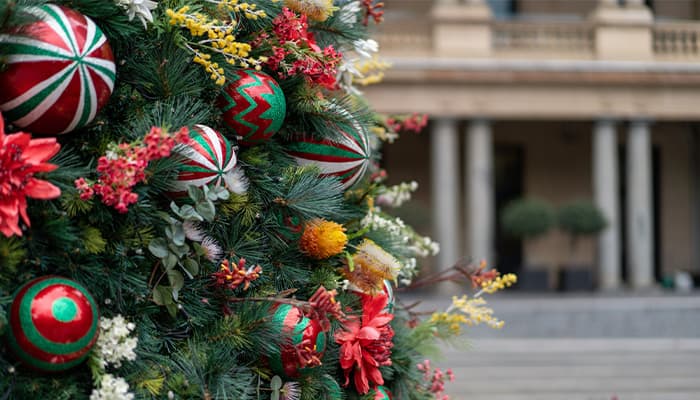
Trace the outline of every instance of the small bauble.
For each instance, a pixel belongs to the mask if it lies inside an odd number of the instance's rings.
[[[234,169],[236,165],[237,159],[234,149],[226,138],[220,133],[209,127],[202,125],[196,125],[189,129],[189,136],[192,140],[189,145],[179,144],[174,151],[184,159],[177,180],[174,184],[173,195],[184,194],[189,186],[202,187],[206,185],[220,186],[224,184],[231,189],[234,184]]]
[[[20,288],[15,294],[10,308],[8,336],[8,344],[19,359],[32,368],[43,371],[62,371],[79,364],[87,357],[98,336],[98,307],[90,293],[81,285],[69,279],[55,276],[45,276],[30,281]]]
[[[370,389],[369,395],[373,395],[373,400],[392,400],[393,398],[390,391],[383,386],[377,386],[377,387]]]
[[[297,378],[314,365],[306,363],[301,358],[297,349],[306,350],[307,353],[320,359],[326,347],[327,339],[326,333],[322,331],[320,324],[316,321],[303,316],[299,308],[286,304],[282,304],[275,308],[272,320],[275,332],[284,337],[291,337],[291,343],[283,343],[279,354],[275,355],[269,360],[271,369],[276,373],[287,378]]]
[[[266,141],[281,128],[286,114],[286,101],[283,91],[275,80],[265,73],[253,70],[239,70],[234,75],[231,82],[223,91],[217,102],[217,104],[221,110],[224,124],[238,136],[240,144],[248,146]]]
[[[384,280],[384,292],[387,296],[387,305],[385,308],[386,311],[393,314],[395,302],[395,297],[393,287],[391,281],[388,280]]]
[[[312,138],[303,138],[296,142],[286,144],[287,151],[296,161],[301,166],[310,164],[317,165],[325,176],[335,176],[341,180],[345,189],[349,188],[359,180],[366,172],[370,163],[370,155],[371,151],[367,132],[359,123],[355,122],[351,124],[337,123],[337,127],[342,138],[337,142],[326,139],[318,141]]]
[[[57,5],[45,5],[32,11],[40,20],[32,23],[23,29],[22,33],[5,36],[0,42],[0,54],[6,56],[7,69],[0,73],[0,111],[15,125],[33,133],[56,134],[68,132],[84,126],[94,119],[99,110],[105,105],[114,87],[116,70],[112,51],[105,36],[92,20],[76,11]]]

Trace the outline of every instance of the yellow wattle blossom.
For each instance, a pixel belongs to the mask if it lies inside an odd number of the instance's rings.
[[[333,6],[333,0],[285,0],[284,2],[285,6],[298,13],[306,15],[311,20],[322,22],[328,19],[338,8]]]
[[[500,276],[499,276],[492,280],[483,282],[481,285],[481,292],[492,294],[498,291],[506,288],[511,286],[517,282],[517,275],[510,273]]]
[[[384,290],[384,280],[388,280],[395,281],[398,273],[401,267],[396,259],[372,241],[365,238],[357,248],[357,252],[352,257],[352,263],[343,268],[341,272],[348,281],[359,290],[367,294],[374,295]]]
[[[185,48],[194,54],[193,61],[203,66],[205,70],[218,85],[223,86],[226,80],[224,73],[224,69],[220,67],[218,63],[211,61],[211,53],[221,54],[227,63],[245,68],[253,67],[257,70],[261,70],[261,64],[267,61],[266,57],[253,58],[249,56],[251,49],[250,44],[236,41],[234,31],[237,21],[219,21],[199,12],[190,12],[191,6],[184,6],[177,10],[167,9],[166,14],[170,19],[169,24],[187,29],[194,40],[185,42]],[[237,0],[208,0],[211,2],[217,4],[217,8],[230,12],[239,13],[250,19],[256,19],[265,15],[264,10],[256,10],[256,4],[242,3]]]
[[[452,299],[452,305],[444,312],[437,312],[432,314],[430,321],[436,324],[446,325],[450,333],[454,335],[461,335],[461,327],[463,324],[471,327],[477,325],[484,324],[494,329],[501,329],[505,323],[493,316],[494,311],[487,305],[486,300],[480,297],[469,298],[465,295],[460,298],[454,296]]]
[[[345,233],[345,229],[342,225],[332,221],[328,221],[317,218],[306,224],[299,245],[302,252],[315,259],[325,259],[341,253],[344,249],[348,239]]]
[[[354,66],[361,76],[360,77],[354,76],[352,82],[364,86],[381,82],[384,76],[384,72],[391,67],[390,63],[379,59],[376,57],[356,62]]]

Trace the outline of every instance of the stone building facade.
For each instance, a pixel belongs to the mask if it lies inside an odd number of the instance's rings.
[[[385,163],[396,179],[416,175],[423,187],[416,200],[432,211],[432,232],[443,248],[435,266],[443,267],[462,257],[484,259],[502,269],[522,272],[545,271],[553,288],[562,268],[586,269],[599,289],[649,288],[680,271],[700,274],[700,113],[700,2],[691,0],[656,1],[458,0],[387,1],[387,19],[378,33],[382,55],[394,64],[382,83],[364,90],[375,108],[387,113],[426,112],[432,117],[427,134],[403,138],[385,153]],[[603,212],[609,223],[604,233],[586,241],[571,256],[566,235],[554,231],[541,238],[521,243],[505,237],[499,224],[502,207],[516,197],[538,197],[558,206],[577,199],[593,200]]]

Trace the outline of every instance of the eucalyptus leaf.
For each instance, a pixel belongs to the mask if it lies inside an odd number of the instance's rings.
[[[207,202],[197,203],[196,208],[197,212],[206,220],[212,222],[215,216],[215,208],[214,204],[209,201],[205,201]]]
[[[190,276],[188,277],[192,278],[197,275],[199,274],[200,268],[198,263],[194,260],[190,258],[186,258],[183,262],[183,266],[186,271]]]
[[[279,391],[282,387],[283,383],[281,378],[278,376],[276,375],[272,377],[270,384],[271,388],[273,391],[275,390]]]
[[[196,203],[203,201],[205,198],[205,194],[202,189],[199,188],[195,186],[189,186],[188,189],[188,196]]]
[[[174,268],[177,264],[178,260],[178,257],[174,254],[172,252],[168,252],[167,256],[161,260],[163,260],[164,267],[167,269],[170,269]]]
[[[163,238],[155,238],[149,243],[148,248],[149,250],[155,257],[162,258],[166,257],[168,254],[168,246],[167,241]]]
[[[173,234],[172,239],[174,244],[178,246],[181,246],[185,244],[185,233],[183,227],[181,223],[176,224],[172,225],[171,226]]]
[[[172,292],[170,288],[166,286],[158,285],[153,291],[153,300],[156,304],[161,306],[171,304],[173,303]]]

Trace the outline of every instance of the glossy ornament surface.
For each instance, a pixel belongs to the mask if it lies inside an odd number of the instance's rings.
[[[206,185],[213,185],[217,187],[226,184],[230,189],[233,185],[234,171],[237,162],[237,158],[234,149],[228,140],[219,132],[205,125],[196,125],[189,129],[189,135],[192,140],[189,145],[181,144],[174,149],[184,160],[174,186],[174,190],[172,194],[177,195],[184,194],[189,186],[202,187]]]
[[[39,20],[23,28],[23,35],[13,34],[4,36],[0,44],[0,54],[6,55],[7,70],[0,72],[0,109],[13,124],[33,133],[54,134],[66,133],[84,126],[93,120],[98,112],[107,102],[114,88],[116,69],[112,52],[106,37],[94,21],[78,12],[65,7],[54,5],[45,5],[31,10]]]
[[[303,138],[295,142],[286,145],[287,152],[296,160],[297,164],[302,166],[312,164],[319,167],[324,176],[334,176],[340,179],[345,189],[350,187],[361,179],[369,167],[371,152],[368,135],[365,129],[354,120],[352,124],[338,123],[336,125],[341,137],[339,141],[323,140],[318,140],[311,138]]]
[[[241,145],[249,146],[266,141],[280,129],[284,121],[286,113],[286,102],[284,94],[277,82],[271,77],[263,72],[252,70],[239,70],[234,75],[230,84],[226,86],[216,103],[221,110],[224,124],[237,136]]]
[[[378,386],[376,387],[371,389],[369,393],[369,394],[374,396],[372,400],[392,400],[393,398],[390,391],[383,386]]]
[[[17,357],[27,365],[42,371],[62,371],[79,364],[86,358],[98,338],[98,307],[90,293],[83,286],[72,280],[56,276],[44,276],[30,281],[20,288],[14,296],[10,309],[8,336],[8,344]]]
[[[270,358],[270,367],[277,374],[290,378],[296,378],[302,375],[308,367],[302,364],[302,361],[298,355],[297,348],[301,346],[310,348],[317,356],[320,359],[326,347],[327,341],[327,334],[322,331],[320,324],[316,321],[303,316],[300,309],[291,305],[286,304],[282,304],[274,309],[274,313],[272,317],[272,322],[275,332],[285,337],[291,337],[291,343],[283,344],[279,354]]]

